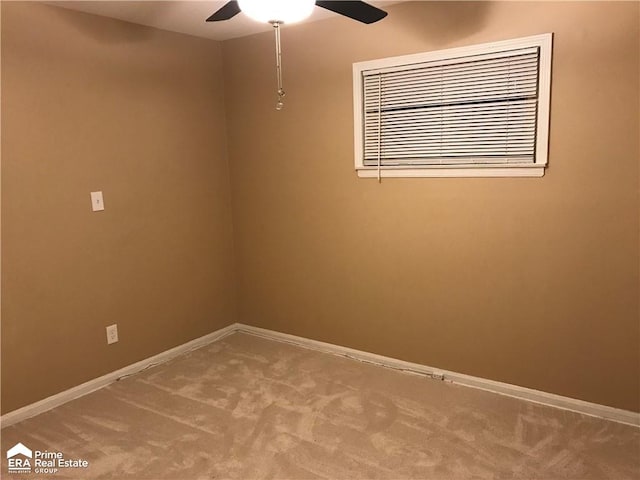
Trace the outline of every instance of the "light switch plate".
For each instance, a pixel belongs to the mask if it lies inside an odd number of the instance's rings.
[[[104,204],[102,191],[98,191],[96,192],[91,192],[90,195],[91,195],[92,211],[100,211],[104,210]]]

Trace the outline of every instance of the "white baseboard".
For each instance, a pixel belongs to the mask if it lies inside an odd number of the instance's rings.
[[[625,410],[571,398],[510,384],[472,376],[396,359],[345,347],[261,328],[236,323],[236,330],[242,332],[319,351],[342,356],[373,364],[423,375],[446,381],[495,393],[509,396],[548,406],[559,408],[634,426],[640,426],[640,413]]]
[[[4,428],[42,413],[75,399],[102,388],[124,376],[134,374],[152,365],[163,363],[179,355],[221,339],[239,330],[237,324],[233,324],[178,346],[115,371],[89,381],[34,403],[0,416],[0,428]]]
[[[8,413],[0,417],[0,427],[4,428],[49,410],[99,389],[124,376],[134,374],[152,365],[163,363],[179,355],[222,339],[237,331],[314,350],[341,356],[385,367],[445,380],[457,384],[480,389],[525,400],[634,426],[640,426],[640,413],[624,410],[518,386],[431,367],[315,340],[238,323],[234,323],[219,330],[95,379]]]

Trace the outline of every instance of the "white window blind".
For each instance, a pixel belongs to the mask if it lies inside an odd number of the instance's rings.
[[[476,49],[469,54],[456,48],[458,55],[440,55],[433,60],[395,64],[378,68],[359,69],[361,126],[360,131],[360,165],[364,168],[422,168],[499,167],[534,166],[546,163],[546,138],[544,159],[538,159],[538,128],[540,124],[541,76],[541,45],[533,45],[490,49],[485,53]],[[548,118],[547,107],[543,112]],[[548,105],[548,92],[545,96]]]

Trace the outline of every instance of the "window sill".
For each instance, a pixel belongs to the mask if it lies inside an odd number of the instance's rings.
[[[511,167],[453,168],[423,168],[417,169],[395,168],[384,168],[380,170],[380,177],[385,178],[391,178],[434,177],[438,178],[447,177],[474,177],[478,178],[495,177],[542,177],[544,174],[544,166],[533,166],[529,167]],[[378,178],[378,169],[374,167],[372,168],[362,168],[357,170],[358,177],[363,178]]]

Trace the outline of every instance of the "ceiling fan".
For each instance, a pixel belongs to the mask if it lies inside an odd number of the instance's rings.
[[[362,1],[324,1],[320,0],[312,1],[297,0],[289,1],[272,1],[264,0],[256,2],[239,0],[241,1],[228,1],[223,7],[207,18],[207,22],[221,21],[230,19],[242,11],[251,16],[251,12],[259,10],[266,13],[275,12],[283,14],[310,11],[302,19],[310,14],[314,4],[318,6],[366,24],[374,23],[385,17],[388,13]],[[269,18],[265,20],[261,16],[260,21],[288,23],[293,21],[282,18]]]
[[[272,24],[275,30],[276,50],[276,69],[278,85],[276,109],[280,111],[283,107],[283,98],[285,94],[282,84],[280,25],[299,22],[310,16],[315,5],[363,23],[368,24],[374,23],[388,16],[386,12],[363,1],[311,0],[238,0],[228,2],[222,7],[205,20],[209,22],[214,22],[228,20],[242,12],[256,21]]]

